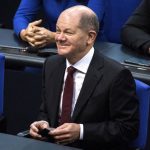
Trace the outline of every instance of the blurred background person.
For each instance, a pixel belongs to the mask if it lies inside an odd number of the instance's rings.
[[[36,47],[43,47],[52,43],[55,43],[55,33],[56,29],[55,28],[57,19],[61,12],[67,8],[68,8],[75,5],[84,5],[90,8],[97,14],[98,18],[101,23],[101,27],[103,26],[103,20],[105,4],[104,3],[105,0],[65,0],[67,1],[61,0],[22,0],[16,13],[13,20],[14,28],[15,33],[24,41],[28,42],[31,46]],[[44,16],[46,21],[47,27],[43,27],[41,24],[43,18],[39,20],[36,20],[36,18],[41,9],[44,11]],[[100,33],[99,33],[102,38],[101,39],[102,41],[103,37],[103,29],[101,28]]]
[[[143,0],[139,6],[135,11],[131,17],[128,20],[124,26],[121,33],[122,40],[123,44],[136,51],[145,54],[150,54],[150,0]]]

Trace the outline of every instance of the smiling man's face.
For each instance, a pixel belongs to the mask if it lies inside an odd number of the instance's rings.
[[[77,15],[73,15],[68,12],[69,13],[62,13],[59,18],[56,25],[56,36],[55,38],[58,50],[58,54],[61,55],[65,56],[67,59],[71,59],[73,58],[82,56],[83,53],[85,53],[88,44],[87,41],[89,37],[88,32],[84,31],[86,30],[81,29],[80,24],[80,18],[79,14]]]

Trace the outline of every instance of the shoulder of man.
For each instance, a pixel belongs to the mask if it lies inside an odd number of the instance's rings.
[[[120,70],[125,69],[124,65],[123,65],[119,62],[114,59],[111,58],[102,54],[100,51],[96,50],[96,58],[97,56],[96,60],[100,59],[99,60],[101,59],[105,68],[109,68],[110,69],[111,68],[116,70]]]
[[[65,62],[65,58],[59,55],[54,55],[49,57],[45,60],[43,68],[45,69],[43,70],[50,70],[48,71],[52,70],[52,71],[59,68],[61,64]]]
[[[59,55],[55,55],[48,57],[45,61],[44,65],[51,65],[52,67],[55,66],[56,68],[56,66],[61,64],[61,63],[65,61],[65,58]]]
[[[105,77],[110,79],[110,80],[117,77],[119,75],[123,74],[127,76],[131,76],[130,77],[132,76],[130,71],[123,65],[119,62],[113,59],[103,55],[104,54],[100,54],[102,53],[98,51],[96,55],[96,57],[95,61],[98,62],[99,60],[99,63],[101,58],[101,64],[103,64],[103,73]]]

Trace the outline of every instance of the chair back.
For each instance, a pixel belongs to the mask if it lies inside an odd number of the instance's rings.
[[[135,80],[136,84],[136,90],[139,101],[139,115],[140,119],[139,134],[137,138],[133,141],[131,145],[133,146],[131,147],[135,147],[140,149],[141,150],[146,150],[147,143],[148,137],[148,131],[149,121],[150,105],[150,86],[138,80]]]
[[[4,93],[4,64],[5,58],[1,53],[0,55],[0,115],[3,114],[3,107]]]

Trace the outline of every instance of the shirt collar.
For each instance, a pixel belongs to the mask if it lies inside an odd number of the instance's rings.
[[[94,54],[94,47],[92,47],[86,55],[81,59],[73,65],[72,66],[77,69],[77,70],[86,74],[87,71],[89,66]],[[71,65],[67,59],[66,58],[66,63],[67,69],[70,65],[71,67]]]

